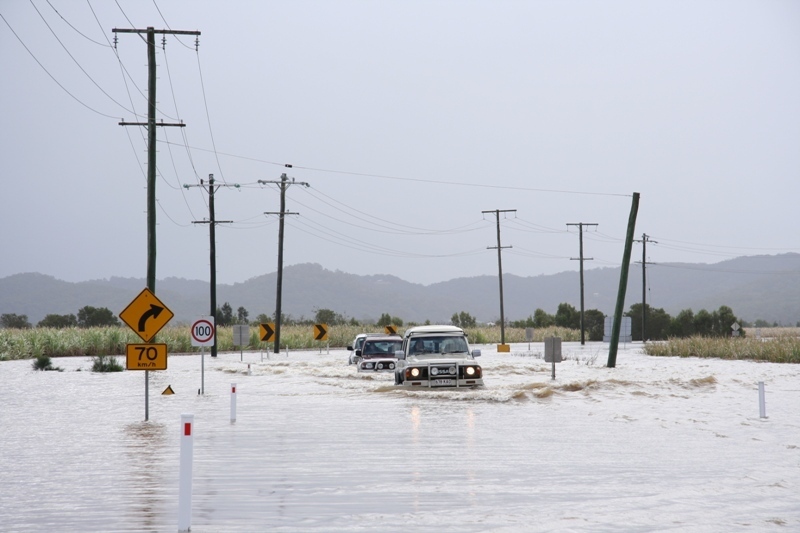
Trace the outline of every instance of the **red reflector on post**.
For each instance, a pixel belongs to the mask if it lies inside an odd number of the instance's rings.
[[[191,423],[185,423],[184,426],[184,436],[191,436]]]

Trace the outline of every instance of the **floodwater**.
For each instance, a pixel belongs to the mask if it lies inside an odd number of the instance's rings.
[[[482,346],[485,389],[412,391],[396,389],[390,375],[359,374],[347,363],[348,351],[326,349],[286,354],[238,352],[218,356],[170,355],[167,371],[149,372],[149,421],[145,421],[145,372],[92,373],[88,358],[53,359],[64,372],[34,372],[29,361],[0,361],[0,453],[0,532],[177,532],[181,413],[194,414],[193,490],[191,532],[334,532],[721,531],[791,531],[800,529],[800,433],[797,366],[714,360],[656,358],[642,355],[637,345],[620,346],[616,369],[605,368],[608,344],[567,344],[553,380],[551,365],[542,361],[542,344],[513,344],[511,353],[498,354],[493,346]],[[757,382],[767,384],[766,418],[759,418]],[[231,383],[237,385],[236,420],[231,422]],[[175,395],[161,394],[170,385]]]

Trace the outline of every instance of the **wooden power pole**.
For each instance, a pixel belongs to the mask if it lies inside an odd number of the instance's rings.
[[[184,127],[184,123],[156,123],[156,72],[155,49],[155,34],[169,34],[200,35],[200,31],[160,30],[155,30],[152,26],[145,29],[113,29],[113,33],[129,33],[146,34],[148,65],[148,122],[128,122],[122,121],[118,124],[125,126],[145,126],[148,131],[147,203],[147,288],[155,294],[156,270],[156,196],[155,192],[156,176],[156,126],[173,126]],[[145,369],[145,420],[149,420],[149,371]]]
[[[497,247],[487,247],[487,249],[497,249],[498,259],[498,269],[500,304],[501,343],[503,346],[505,343],[504,329],[505,327],[504,311],[503,290],[502,261],[501,249],[505,248],[511,248],[511,246],[501,247],[499,213],[516,212],[516,209],[501,210],[497,209],[496,210],[482,211],[483,214],[490,213],[494,213],[496,217],[497,233]]]
[[[642,259],[642,315],[641,319],[642,321],[642,342],[646,342],[646,317],[647,313],[646,296],[646,265],[648,264],[646,260],[646,246],[647,242],[657,243],[657,241],[650,240],[647,234],[643,233],[641,240],[634,240],[634,242],[640,242],[643,244]]]
[[[593,223],[567,223],[568,226],[579,226],[579,258],[577,258],[580,262],[580,321],[581,341],[581,345],[585,345],[584,300],[584,269],[583,264],[585,260],[593,260],[593,258],[584,258],[583,253],[583,226],[596,226],[599,224]],[[572,260],[576,260],[576,258],[571,258]]]
[[[279,216],[278,261],[276,296],[274,354],[280,353],[280,340],[282,304],[282,280],[283,258],[284,226],[284,219],[285,215],[297,215],[300,213],[288,212],[285,210],[286,204],[285,197],[287,188],[293,184],[299,184],[307,187],[311,186],[305,182],[296,182],[293,178],[290,182],[286,174],[282,173],[280,181],[258,180],[258,183],[263,184],[273,183],[279,185],[281,194],[280,199],[280,212],[265,212],[264,214],[273,214]]]
[[[218,352],[216,331],[218,326],[216,312],[217,308],[216,301],[216,259],[215,236],[215,228],[217,224],[230,223],[234,221],[217,221],[215,217],[215,204],[214,200],[216,191],[221,185],[215,185],[213,174],[209,174],[209,181],[207,187],[201,178],[199,185],[183,185],[187,189],[193,186],[203,187],[207,192],[209,196],[209,219],[201,221],[192,221],[197,224],[209,223],[210,253],[210,316],[214,317],[214,341],[211,347],[211,356],[216,358]],[[231,186],[238,188],[238,183]]]

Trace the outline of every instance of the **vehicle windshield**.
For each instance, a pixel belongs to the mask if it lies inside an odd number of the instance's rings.
[[[464,353],[468,352],[468,346],[465,338],[460,336],[426,336],[410,340],[409,354],[414,355],[436,353],[446,354],[451,353]]]
[[[367,358],[376,358],[395,357],[395,352],[402,349],[402,341],[398,340],[367,340],[364,344],[362,350],[362,357]]]
[[[353,348],[355,350],[361,349],[363,345],[366,338],[367,337],[358,337],[355,341]]]

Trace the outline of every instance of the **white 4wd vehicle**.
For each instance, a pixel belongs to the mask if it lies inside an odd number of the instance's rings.
[[[483,386],[482,372],[481,368],[473,359],[481,355],[480,350],[474,350],[470,352],[465,332],[459,327],[442,325],[414,327],[406,330],[403,336],[402,350],[397,352],[397,367],[395,371],[395,384],[410,388],[471,387]]]

